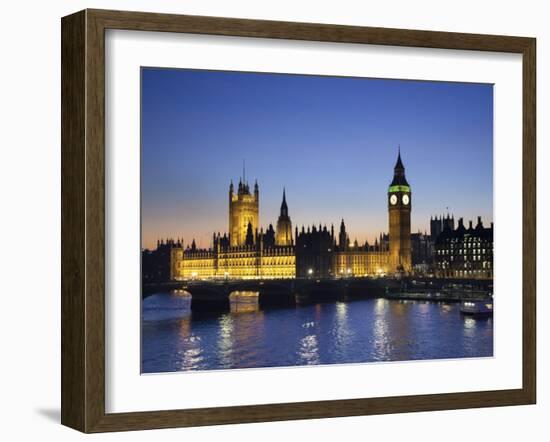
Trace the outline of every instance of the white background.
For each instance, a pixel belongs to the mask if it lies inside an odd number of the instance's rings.
[[[329,440],[340,438],[363,440],[370,438],[421,440],[501,440],[515,439],[546,440],[549,432],[550,394],[546,373],[550,369],[549,325],[542,315],[550,306],[544,295],[550,291],[550,280],[543,274],[550,250],[550,238],[543,226],[548,223],[549,200],[542,190],[550,188],[550,177],[541,172],[550,166],[550,155],[542,148],[549,143],[550,129],[543,124],[550,121],[550,90],[545,78],[550,78],[550,31],[544,2],[463,1],[453,6],[436,1],[366,2],[318,2],[295,1],[262,2],[197,0],[193,1],[69,1],[32,2],[24,1],[7,3],[2,10],[2,68],[0,72],[0,109],[2,113],[0,136],[0,186],[2,198],[1,229],[3,233],[1,264],[3,306],[0,324],[2,367],[0,375],[1,435],[6,440],[38,438],[57,440],[73,440],[85,437],[59,425],[60,359],[59,339],[60,281],[60,38],[59,17],[85,7],[120,9],[378,26],[534,36],[538,37],[538,172],[539,176],[538,243],[539,277],[538,316],[539,404],[534,406],[394,415],[157,431],[92,436],[96,439],[139,440],[171,440],[206,438],[279,440],[283,438]]]
[[[201,36],[121,31],[108,31],[106,46],[106,254],[106,412],[121,412],[306,401],[521,388],[521,319],[522,199],[521,195],[522,87],[522,68],[520,55],[410,48],[404,48],[211,36]],[[138,151],[140,127],[140,66],[154,66],[318,74],[386,78],[422,79],[494,83],[494,141],[495,297],[496,303],[494,357],[453,360],[333,365],[320,367],[292,367],[271,369],[223,370],[140,376],[138,369],[140,357],[140,300],[139,295],[140,263],[136,248],[140,238],[140,168]],[[502,240],[504,232],[519,232],[516,236]],[[414,178],[414,170],[409,170],[409,178]]]

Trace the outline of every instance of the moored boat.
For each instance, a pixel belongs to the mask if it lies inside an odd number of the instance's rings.
[[[491,300],[480,301],[470,300],[468,301],[462,301],[460,308],[460,312],[465,315],[481,317],[492,316],[493,314],[493,301]]]

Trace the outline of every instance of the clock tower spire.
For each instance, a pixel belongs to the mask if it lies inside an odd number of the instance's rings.
[[[399,146],[398,151],[398,157],[394,169],[394,176],[388,190],[389,232],[390,265],[392,271],[403,271],[408,273],[412,270],[411,255],[411,224],[410,219],[412,199],[411,198],[411,190],[405,175],[405,168],[402,161]]]

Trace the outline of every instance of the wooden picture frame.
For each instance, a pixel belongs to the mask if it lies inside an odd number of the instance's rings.
[[[536,401],[536,263],[536,42],[534,38],[316,24],[99,10],[85,10],[62,18],[62,341],[62,424],[86,432],[98,432],[300,419],[530,404]],[[523,334],[523,386],[518,389],[292,403],[108,414],[105,410],[105,170],[105,29],[153,31],[332,42],[516,53],[523,56]]]

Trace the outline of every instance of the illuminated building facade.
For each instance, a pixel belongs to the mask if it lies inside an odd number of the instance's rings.
[[[276,232],[271,223],[265,231],[261,227],[258,231],[259,217],[259,188],[256,182],[254,186],[254,194],[250,193],[248,183],[242,178],[235,194],[232,182],[229,189],[229,234],[214,233],[211,248],[203,249],[197,248],[194,241],[186,248],[174,248],[172,254],[172,272],[171,279],[227,279],[231,278],[250,279],[294,278],[296,274],[296,258],[292,235],[292,227],[285,192],[283,192],[283,200]]]
[[[259,246],[250,246],[224,247],[217,245],[215,249],[196,249],[190,248],[183,250],[176,251],[174,258],[175,262],[173,279],[225,279],[229,278],[252,279],[293,278],[295,274],[295,258],[293,246],[277,247],[263,247],[261,241]]]
[[[450,225],[446,225],[438,236],[435,242],[435,254],[436,276],[446,278],[489,279],[493,279],[493,224],[489,227],[484,227],[481,218],[479,216],[475,228],[470,220],[468,228],[464,227],[463,218],[459,218],[457,229],[451,229]]]
[[[293,278],[298,277],[321,277],[325,278],[375,276],[380,275],[411,272],[411,236],[410,232],[411,190],[405,176],[405,170],[399,153],[394,170],[394,176],[388,190],[389,234],[381,234],[374,244],[351,242],[342,219],[337,237],[332,226],[329,231],[326,226],[302,227],[300,232],[297,227],[293,233],[291,220],[284,190],[276,230],[271,223],[265,231],[259,225],[259,189],[257,181],[252,194],[245,179],[240,179],[236,193],[231,182],[229,189],[229,233],[213,233],[211,248],[197,248],[194,239],[191,245],[184,248],[182,241],[169,240],[170,257],[170,279]]]
[[[231,181],[229,191],[229,223],[230,245],[234,247],[238,246],[242,246],[246,244],[247,235],[251,230],[252,234],[257,231],[259,223],[259,189],[256,181],[253,194],[251,194],[248,183],[243,179],[239,181],[237,192],[234,192],[234,187]]]

